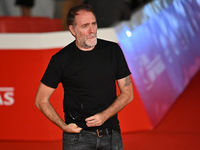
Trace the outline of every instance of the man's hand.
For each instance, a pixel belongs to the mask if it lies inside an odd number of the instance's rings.
[[[36,96],[35,104],[38,109],[49,119],[54,123],[61,129],[66,132],[71,133],[80,133],[82,129],[83,128],[78,127],[76,124],[72,123],[67,125],[57,113],[51,104],[50,105],[49,99],[52,94],[53,93],[55,89],[47,86],[42,83],[41,83],[38,89]]]
[[[93,127],[100,126],[107,120],[106,116],[102,113],[97,113],[99,114],[96,114],[85,119],[87,127],[88,126],[89,127]]]
[[[71,133],[80,133],[82,129],[83,128],[78,127],[75,123],[71,123],[67,125],[66,128],[63,129],[64,132]]]
[[[113,116],[123,109],[125,106],[133,100],[133,89],[131,80],[130,76],[128,76],[121,79],[117,80],[118,85],[121,92],[120,94],[114,102],[106,109],[100,113],[94,115],[85,119],[86,123],[86,124],[88,127],[92,127],[101,126],[105,121]]]

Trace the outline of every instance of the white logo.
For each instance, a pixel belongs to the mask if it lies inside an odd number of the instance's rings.
[[[14,87],[0,87],[0,106],[6,105],[4,106],[10,106],[14,104],[14,97],[13,99],[14,93]]]

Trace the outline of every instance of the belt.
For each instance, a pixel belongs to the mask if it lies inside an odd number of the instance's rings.
[[[83,128],[82,133],[89,133],[95,135],[99,137],[102,137],[108,135],[112,133],[112,129],[106,128],[104,129],[95,129],[97,130],[84,129]]]
[[[118,139],[117,141],[118,137],[117,139],[118,136],[116,134],[117,131],[112,130],[112,129],[107,128],[105,129],[99,129],[95,130],[83,129],[81,132],[83,133],[92,134],[98,137],[102,137],[110,134],[111,136],[112,134],[111,141],[111,149],[114,150],[118,150]]]

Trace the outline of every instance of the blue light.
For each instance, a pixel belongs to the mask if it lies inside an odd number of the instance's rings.
[[[131,35],[133,34],[129,31],[126,31],[126,35],[129,37],[133,36]]]

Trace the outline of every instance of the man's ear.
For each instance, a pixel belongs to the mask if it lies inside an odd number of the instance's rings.
[[[74,37],[75,35],[75,33],[73,25],[69,25],[69,30]]]

